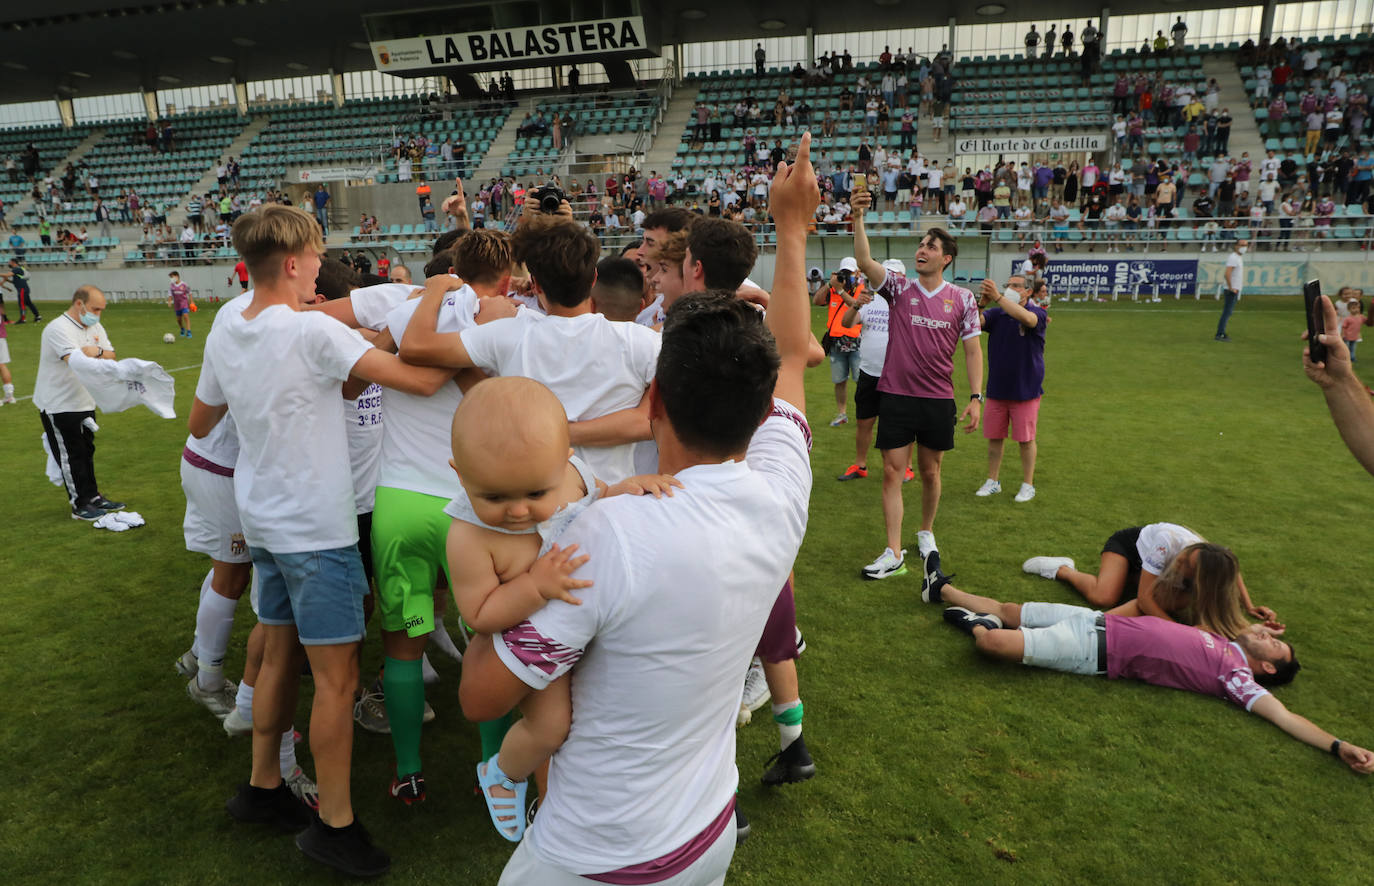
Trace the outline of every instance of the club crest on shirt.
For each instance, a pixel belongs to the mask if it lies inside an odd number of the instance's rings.
[[[231,535],[230,541],[231,553],[236,556],[242,556],[246,551],[246,542],[242,533],[235,533]]]
[[[953,300],[949,299],[943,299],[944,313],[953,313]]]

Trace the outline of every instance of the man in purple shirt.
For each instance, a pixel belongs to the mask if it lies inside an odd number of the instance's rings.
[[[1004,290],[1000,292],[990,278],[983,281],[980,302],[982,330],[988,334],[988,363],[987,403],[983,423],[983,435],[988,441],[988,477],[975,494],[982,498],[1002,492],[998,478],[1005,440],[1009,433],[1020,446],[1023,481],[1014,501],[1024,503],[1036,496],[1033,481],[1037,454],[1036,431],[1044,373],[1044,348],[1048,317],[1045,309],[1029,302],[1024,276],[1017,274],[1010,277]]]
[[[1152,684],[1222,698],[1259,715],[1298,740],[1333,754],[1357,773],[1374,773],[1374,753],[1339,739],[1284,706],[1267,688],[1288,684],[1300,668],[1291,645],[1280,640],[1273,630],[1257,624],[1232,641],[1200,629],[1151,616],[1123,617],[1071,605],[1048,603],[1005,603],[957,590],[940,574],[923,595],[924,601],[954,604],[945,610],[945,621],[972,635],[979,651],[992,658],[1077,674],[1104,676],[1110,679],[1135,679]]]
[[[883,371],[877,387],[880,397],[876,447],[882,452],[884,467],[882,498],[887,547],[877,559],[862,570],[864,579],[881,579],[906,572],[901,542],[903,514],[902,483],[915,445],[922,490],[921,528],[916,537],[925,575],[939,568],[939,556],[932,529],[941,491],[941,465],[943,453],[953,448],[956,413],[953,380],[953,355],[962,340],[972,398],[958,418],[967,418],[966,433],[976,430],[981,419],[983,370],[978,312],[972,293],[945,281],[943,275],[957,253],[957,243],[943,228],[928,228],[915,254],[916,281],[889,271],[873,259],[864,224],[864,213],[873,201],[868,191],[856,191],[851,200],[854,229],[854,257],[874,291],[890,303],[889,337]]]

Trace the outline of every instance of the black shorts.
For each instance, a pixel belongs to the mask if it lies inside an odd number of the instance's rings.
[[[1120,602],[1127,602],[1136,598],[1140,576],[1142,571],[1142,560],[1138,552],[1137,543],[1143,527],[1138,526],[1123,529],[1112,534],[1104,545],[1102,553],[1112,553],[1124,557],[1128,564],[1127,575]]]
[[[855,388],[854,398],[855,404],[855,418],[860,421],[876,418],[879,414],[879,405],[881,396],[877,390],[879,378],[865,373],[861,369]]]
[[[879,404],[879,420],[875,443],[879,450],[899,449],[913,443],[935,451],[947,451],[954,449],[954,431],[957,421],[956,407],[952,399],[921,398],[882,392]]]

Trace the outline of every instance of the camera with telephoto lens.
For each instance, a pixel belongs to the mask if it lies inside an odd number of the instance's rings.
[[[849,287],[853,285],[853,272],[847,269],[842,268],[836,272],[836,277],[839,283],[845,287]]]
[[[552,215],[558,212],[562,203],[567,198],[559,186],[553,183],[546,183],[527,196],[526,200],[533,200],[538,206],[541,212]]]

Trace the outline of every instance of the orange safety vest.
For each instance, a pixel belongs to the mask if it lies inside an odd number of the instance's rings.
[[[836,292],[831,287],[827,327],[827,334],[836,337],[849,337],[858,338],[861,333],[862,323],[857,318],[853,326],[847,327],[839,324],[848,307]],[[856,296],[863,291],[863,283],[859,282],[855,288],[854,295]]]

